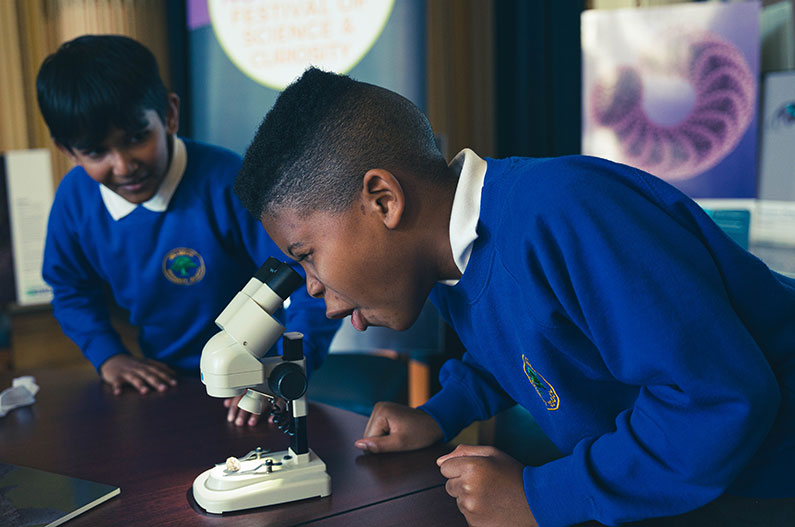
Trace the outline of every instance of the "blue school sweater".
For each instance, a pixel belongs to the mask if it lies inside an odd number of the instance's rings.
[[[430,297],[468,349],[461,361],[448,361],[440,373],[442,389],[423,408],[438,422],[448,440],[472,421],[487,418],[517,402],[526,408],[565,456],[539,467],[524,467],[523,478],[527,500],[540,526],[570,525],[594,519],[607,525],[684,513],[707,503],[725,493],[759,497],[795,497],[795,281],[778,274],[730,240],[695,203],[663,181],[638,170],[590,157],[488,160],[476,240],[462,278],[455,286],[437,284]]]
[[[234,195],[231,187],[242,163],[238,155],[230,151],[186,139],[187,164],[182,178],[165,212],[155,212],[141,206],[117,221],[111,217],[101,197],[99,187],[79,166],[70,170],[59,185],[50,214],[43,264],[43,278],[54,288],[53,311],[63,330],[97,369],[111,356],[127,352],[109,319],[108,293],[129,313],[129,321],[139,328],[139,345],[144,355],[183,370],[197,370],[203,345],[219,329],[213,321],[268,257],[288,260]],[[309,297],[304,286],[292,294],[290,307],[275,314],[288,330],[305,333],[304,347],[309,370],[319,367],[341,321],[326,319],[324,301]]]

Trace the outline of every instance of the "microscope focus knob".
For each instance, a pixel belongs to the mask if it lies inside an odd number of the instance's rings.
[[[295,400],[303,396],[307,389],[307,378],[302,368],[296,364],[288,362],[284,362],[275,367],[268,378],[268,383],[271,390],[280,397],[286,400]]]

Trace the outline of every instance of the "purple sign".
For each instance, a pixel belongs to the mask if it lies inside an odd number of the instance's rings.
[[[694,198],[756,198],[757,102],[759,59],[759,3],[748,2],[731,4],[689,4],[652,8],[586,11],[582,18],[583,66],[583,153],[603,157],[640,168],[670,182]]]

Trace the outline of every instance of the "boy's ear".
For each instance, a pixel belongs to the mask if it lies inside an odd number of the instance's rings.
[[[168,96],[168,107],[166,117],[166,132],[172,135],[177,133],[179,125],[179,113],[180,97],[175,93],[171,92]]]
[[[397,178],[389,171],[382,169],[370,169],[363,177],[362,201],[365,213],[373,212],[379,216],[387,228],[394,229],[399,225],[403,215],[406,197],[403,189]]]

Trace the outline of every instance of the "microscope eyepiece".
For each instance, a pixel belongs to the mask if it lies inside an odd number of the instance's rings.
[[[265,284],[281,298],[285,300],[299,287],[304,283],[304,278],[290,266],[276,258],[269,257],[256,273],[254,277],[261,282]]]

